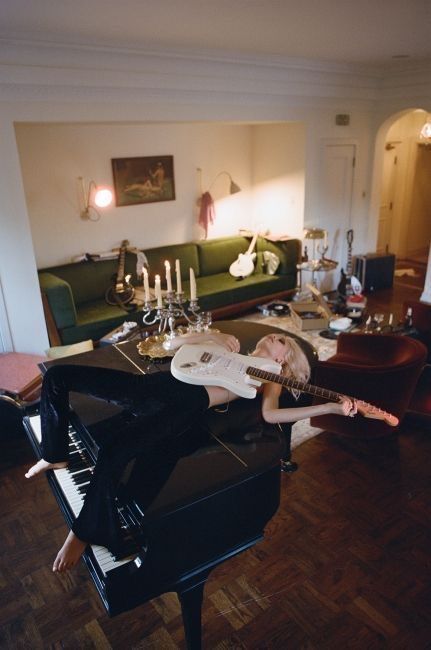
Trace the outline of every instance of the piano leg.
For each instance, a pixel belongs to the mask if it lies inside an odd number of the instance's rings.
[[[190,588],[178,593],[178,595],[181,605],[187,650],[201,650],[201,641],[202,637],[201,628],[201,613],[205,583],[205,579],[204,581]]]

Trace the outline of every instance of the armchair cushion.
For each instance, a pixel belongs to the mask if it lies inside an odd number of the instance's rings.
[[[352,334],[340,333],[337,343],[337,353],[327,360],[318,362],[315,371],[314,383],[328,389],[361,399],[397,416],[401,421],[406,412],[426,358],[426,347],[420,342],[407,336],[386,335]],[[367,437],[375,437],[393,433],[394,429],[381,420],[364,418],[360,415],[354,418],[332,415],[311,418],[312,425],[326,430],[348,436]]]

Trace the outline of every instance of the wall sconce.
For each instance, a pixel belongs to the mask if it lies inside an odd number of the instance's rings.
[[[78,180],[80,182],[81,194],[81,201],[82,209],[80,215],[82,219],[97,221],[101,218],[101,214],[97,208],[104,208],[110,205],[113,199],[113,192],[107,187],[97,186],[93,180],[90,181],[86,189],[83,177],[79,177]]]
[[[220,171],[214,178],[210,184],[207,191],[209,192],[218,178],[222,175],[227,175],[229,179],[230,183],[229,188],[229,194],[232,195],[241,191],[241,189],[238,184],[233,181],[232,177],[229,172],[225,171]],[[197,167],[197,171],[199,175],[200,188],[200,192],[201,196],[204,193],[202,189],[202,169]]]
[[[230,181],[229,190],[229,194],[231,194],[232,195],[241,191],[241,189],[233,180],[229,172],[225,171],[220,171],[215,177],[209,187],[209,191],[210,191],[215,182],[220,176],[224,174],[227,175]]]
[[[420,132],[419,138],[420,144],[427,146],[427,147],[431,145],[431,118],[428,114],[428,117]]]

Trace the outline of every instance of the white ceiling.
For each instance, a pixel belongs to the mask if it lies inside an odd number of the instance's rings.
[[[339,62],[381,65],[394,63],[393,57],[407,57],[411,60],[431,59],[431,0],[0,0],[0,37],[16,39],[57,42],[68,44],[85,44],[160,50],[166,49],[179,51],[248,56],[252,55],[290,57]]]

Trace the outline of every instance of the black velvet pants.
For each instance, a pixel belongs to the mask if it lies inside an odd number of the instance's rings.
[[[121,537],[116,505],[118,483],[125,468],[129,462],[148,450],[152,442],[172,439],[187,431],[209,406],[208,394],[204,387],[191,385],[180,382],[166,372],[143,375],[137,375],[112,369],[60,364],[50,367],[43,378],[41,401],[42,455],[45,460],[52,462],[68,461],[69,390],[80,393],[121,406],[135,416],[127,426],[119,432],[114,441],[110,439],[106,446],[102,445],[91,481],[87,491],[82,510],[71,528],[80,540],[105,546],[115,554],[121,551]]]

